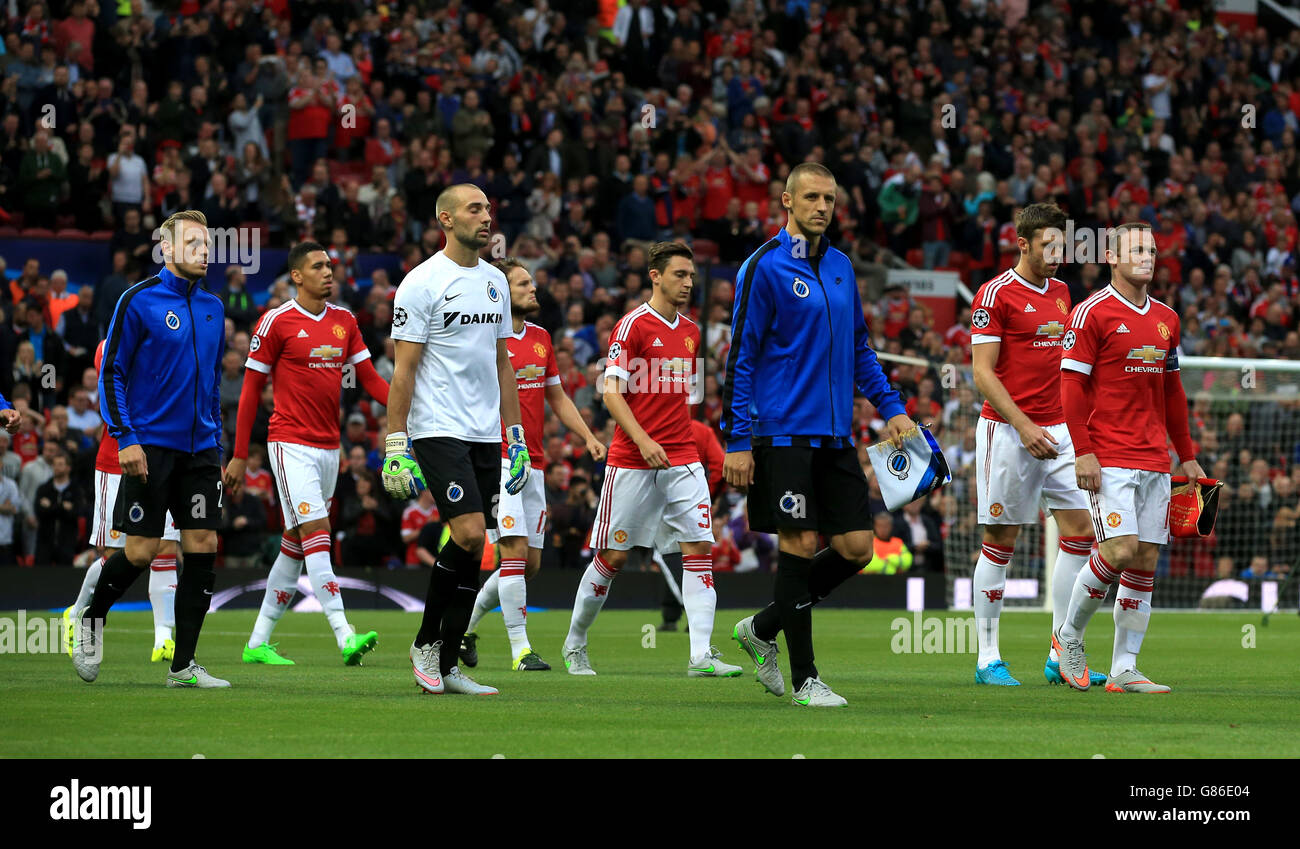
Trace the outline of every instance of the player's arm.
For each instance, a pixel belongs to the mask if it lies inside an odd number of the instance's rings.
[[[118,441],[120,463],[124,474],[147,478],[146,457],[132,426],[127,401],[127,374],[136,354],[143,333],[133,308],[134,300],[128,301],[124,307],[121,299],[114,310],[109,328],[99,380],[101,416],[108,428],[108,432]]]
[[[1195,448],[1190,432],[1188,405],[1187,397],[1181,379],[1178,362],[1176,338],[1167,360],[1164,377],[1165,411],[1166,428],[1173,443],[1181,464],[1181,472],[1193,482],[1206,476],[1195,456]]]
[[[745,488],[753,483],[753,457],[751,447],[752,425],[750,409],[754,388],[755,363],[763,354],[768,330],[773,324],[774,310],[766,274],[759,262],[751,257],[737,274],[732,323],[732,345],[727,357],[720,424],[727,452],[724,464],[724,475],[728,483],[739,488]]]
[[[564,427],[578,434],[584,441],[588,452],[596,463],[604,459],[606,452],[605,446],[590,430],[576,406],[564,391],[561,382],[546,385],[545,397],[548,404],[555,413]]]
[[[886,421],[886,435],[896,446],[901,448],[903,435],[917,426],[907,415],[899,393],[892,387],[869,343],[869,332],[866,324],[859,293],[855,285],[854,294],[855,311],[854,328],[855,347],[854,376],[855,384]]]
[[[995,372],[1000,352],[1001,340],[976,342],[972,339],[972,363],[976,388],[1003,419],[1015,428],[1023,444],[1032,456],[1038,459],[1052,459],[1057,456],[1056,441],[1046,429],[1033,423],[1016,404]]]
[[[390,390],[390,386],[376,370],[371,358],[367,357],[355,364],[356,374],[359,382],[363,389],[375,400],[387,407]]]
[[[505,487],[508,493],[515,494],[523,490],[531,469],[531,459],[527,450],[518,395],[518,389],[515,371],[510,362],[506,338],[497,338],[497,367],[500,390],[500,413],[506,437],[509,474]],[[504,326],[508,327],[509,313],[507,306]]]
[[[1098,493],[1101,482],[1101,468],[1092,443],[1088,423],[1093,410],[1089,395],[1093,366],[1096,361],[1097,343],[1093,329],[1098,325],[1095,321],[1089,326],[1084,320],[1081,327],[1071,315],[1070,327],[1062,344],[1061,375],[1061,394],[1063,411],[1075,454],[1076,482],[1080,490]]]
[[[385,457],[381,475],[386,492],[394,499],[414,498],[425,486],[422,472],[414,459],[407,431],[407,424],[417,367],[424,351],[424,343],[395,338],[394,371],[388,394],[388,433],[385,440]]]
[[[627,380],[607,371],[605,379],[603,399],[605,405],[618,425],[636,445],[651,468],[658,469],[666,469],[670,466],[666,453],[662,447],[649,436],[636,420],[624,395],[627,389]]]

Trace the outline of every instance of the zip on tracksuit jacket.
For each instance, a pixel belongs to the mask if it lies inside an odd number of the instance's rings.
[[[134,285],[121,296],[110,323],[99,380],[100,414],[121,449],[136,444],[163,447],[192,454],[214,448],[221,452],[220,375],[225,346],[224,308],[220,299],[200,284],[177,276],[164,267],[157,276]]]
[[[868,343],[869,339],[851,260],[822,237],[819,241],[817,268],[806,257],[795,257],[794,245],[806,252],[807,243],[782,230],[747,259],[737,274],[731,346],[727,361],[721,425],[728,452],[751,450],[753,445],[804,445],[835,447],[851,445],[854,389],[858,388],[886,419],[905,413],[904,405],[885,375]]]

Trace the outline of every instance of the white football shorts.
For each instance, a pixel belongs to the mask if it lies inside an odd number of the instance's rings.
[[[1165,544],[1169,541],[1168,521],[1171,490],[1170,475],[1166,473],[1103,466],[1100,491],[1090,494],[1090,510],[1097,541],[1136,535],[1141,542]]]
[[[314,520],[329,518],[329,501],[333,497],[341,465],[339,448],[326,449],[298,444],[272,441],[268,445],[268,455],[286,528],[292,528]]]
[[[1085,510],[1089,508],[1087,493],[1078,489],[1075,468],[1075,456],[1068,428],[1064,423],[1044,427],[1056,441],[1057,458],[1050,460],[1040,460],[1033,457],[1024,446],[1015,428],[1008,423],[994,421],[981,417],[976,426],[976,469],[978,522],[982,525],[1020,525],[1037,523],[1040,508],[1047,510],[1070,509]]]
[[[489,541],[495,545],[502,537],[527,536],[529,548],[540,549],[544,547],[547,506],[545,494],[545,476],[543,470],[533,467],[523,489],[519,493],[511,495],[504,486],[509,479],[510,460],[502,458],[502,474],[498,501],[494,508],[498,527],[488,530]]]
[[[679,542],[713,542],[711,506],[706,476],[702,464],[694,462],[661,470],[607,467],[591,538],[593,550],[626,550],[639,546],[649,547],[672,538]]]

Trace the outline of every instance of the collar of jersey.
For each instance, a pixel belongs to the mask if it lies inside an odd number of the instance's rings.
[[[305,316],[317,322],[322,321],[329,308],[328,303],[323,311],[319,314],[313,314],[308,311],[297,301],[296,297],[289,300],[296,310]]]
[[[1039,294],[1045,294],[1049,287],[1049,280],[1045,280],[1041,288],[1034,285],[1016,271],[1014,267],[1009,270],[1016,280],[1026,287]]]
[[[681,314],[680,309],[674,319],[671,323],[662,315],[655,310],[647,300],[644,305],[647,313],[651,314],[671,329],[675,329],[679,325],[681,318]]]
[[[785,249],[793,254],[794,239],[784,226],[778,232],[776,237],[784,247]],[[818,244],[817,255],[820,258],[826,254],[830,246],[829,240],[823,232],[823,234]]]
[[[1140,308],[1134,304],[1114,287],[1113,284],[1108,284],[1111,295],[1139,315],[1145,315],[1150,311],[1152,300],[1150,293],[1148,292],[1145,305]]]
[[[186,296],[191,293],[194,287],[198,286],[202,279],[194,281],[189,281],[174,274],[164,265],[158,275],[161,282],[166,286],[183,296]]]

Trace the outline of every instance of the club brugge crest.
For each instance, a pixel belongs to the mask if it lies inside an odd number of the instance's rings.
[[[460,501],[464,496],[464,490],[462,486],[456,482],[452,482],[448,487],[446,493],[446,497],[449,502],[455,503]]]
[[[144,518],[144,511],[141,505],[137,502],[133,503],[128,512],[128,518],[133,523],[139,523]]]
[[[490,281],[487,285],[487,293],[489,297],[494,303],[499,302],[500,296],[498,291],[494,285]]]
[[[905,479],[910,468],[910,459],[907,453],[901,449],[897,449],[888,456],[887,463],[890,472],[900,480]]]
[[[801,299],[808,297],[810,290],[808,284],[800,278],[796,277],[794,278],[792,288],[795,295]]]
[[[168,310],[165,316],[165,323],[168,328],[174,331],[179,329],[181,321],[178,315],[173,310]]]

